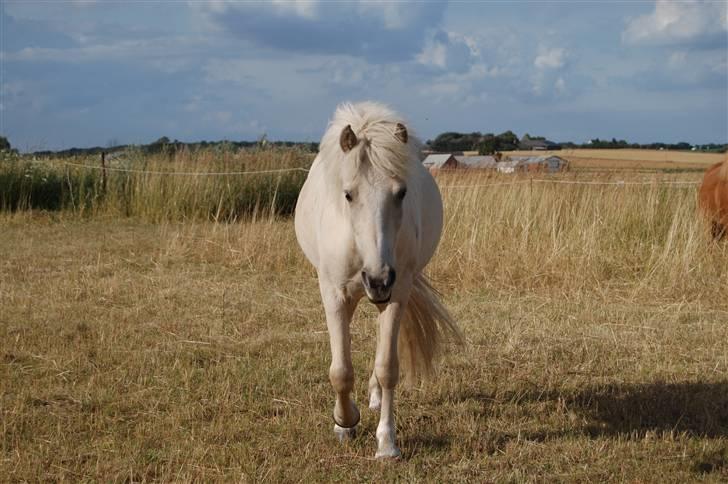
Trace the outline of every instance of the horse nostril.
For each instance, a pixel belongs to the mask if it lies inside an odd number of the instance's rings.
[[[361,274],[362,280],[365,286],[368,287],[370,286],[370,281],[368,276],[365,271],[362,271]]]
[[[384,282],[384,287],[387,288],[391,288],[394,284],[396,280],[396,271],[393,269],[389,269],[386,278]]]

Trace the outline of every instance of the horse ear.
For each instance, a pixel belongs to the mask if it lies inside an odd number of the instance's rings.
[[[342,131],[340,137],[340,145],[343,151],[346,152],[350,151],[353,147],[357,145],[358,140],[350,125],[347,125]]]
[[[402,143],[406,144],[408,140],[408,133],[406,127],[402,124],[397,122],[396,126],[395,137],[401,141]]]

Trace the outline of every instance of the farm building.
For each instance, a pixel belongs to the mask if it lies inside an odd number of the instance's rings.
[[[530,156],[532,157],[517,156],[509,157],[509,160],[517,163],[516,170],[523,171],[538,171],[552,173],[563,171],[568,168],[568,161],[558,156],[553,155],[551,156]]]
[[[486,169],[495,170],[497,159],[493,156],[455,156],[457,162],[459,167],[471,169]]]
[[[429,154],[425,159],[422,164],[429,170],[433,172],[445,169],[453,169],[458,168],[459,164],[455,156],[451,154]]]
[[[496,164],[496,168],[499,173],[504,173],[508,174],[515,173],[519,166],[519,162],[516,160],[511,161],[502,161]]]

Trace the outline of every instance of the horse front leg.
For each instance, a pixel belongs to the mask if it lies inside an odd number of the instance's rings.
[[[370,381],[370,392],[374,382],[379,386],[381,398],[380,406],[381,410],[380,417],[376,432],[378,447],[375,458],[396,458],[402,454],[396,444],[396,434],[394,418],[394,402],[395,388],[399,380],[398,336],[400,323],[404,308],[403,304],[399,302],[390,302],[384,309],[380,308],[379,325],[379,331],[373,379],[377,382]]]
[[[371,376],[369,380],[368,390],[369,398],[369,406],[370,410],[377,411],[381,408],[381,402],[382,390],[376,375],[376,369],[374,369]]]
[[[375,411],[379,411],[381,406],[381,400],[382,390],[376,375],[376,366],[372,369],[372,373],[368,385],[369,409]],[[377,348],[378,348],[380,337],[379,331],[377,331]]]
[[[331,364],[329,370],[329,379],[336,395],[336,399],[333,413],[334,425],[334,432],[341,442],[356,436],[356,427],[360,420],[360,413],[350,396],[354,386],[354,371],[351,356],[350,324],[356,303],[346,297],[343,292],[331,284],[321,282],[320,287],[325,310],[331,350]]]

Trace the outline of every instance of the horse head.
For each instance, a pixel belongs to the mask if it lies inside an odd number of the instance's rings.
[[[403,168],[404,164],[382,164],[382,158],[392,159],[392,155],[409,156],[404,148],[408,140],[407,128],[401,123],[380,123],[379,127],[374,125],[362,127],[357,135],[349,124],[342,129],[339,138],[339,146],[344,154],[344,165],[341,170],[341,197],[343,201],[343,213],[350,226],[358,256],[362,261],[361,278],[364,289],[370,301],[378,304],[389,302],[396,277],[396,244],[402,223],[405,200],[407,195],[407,175]]]

